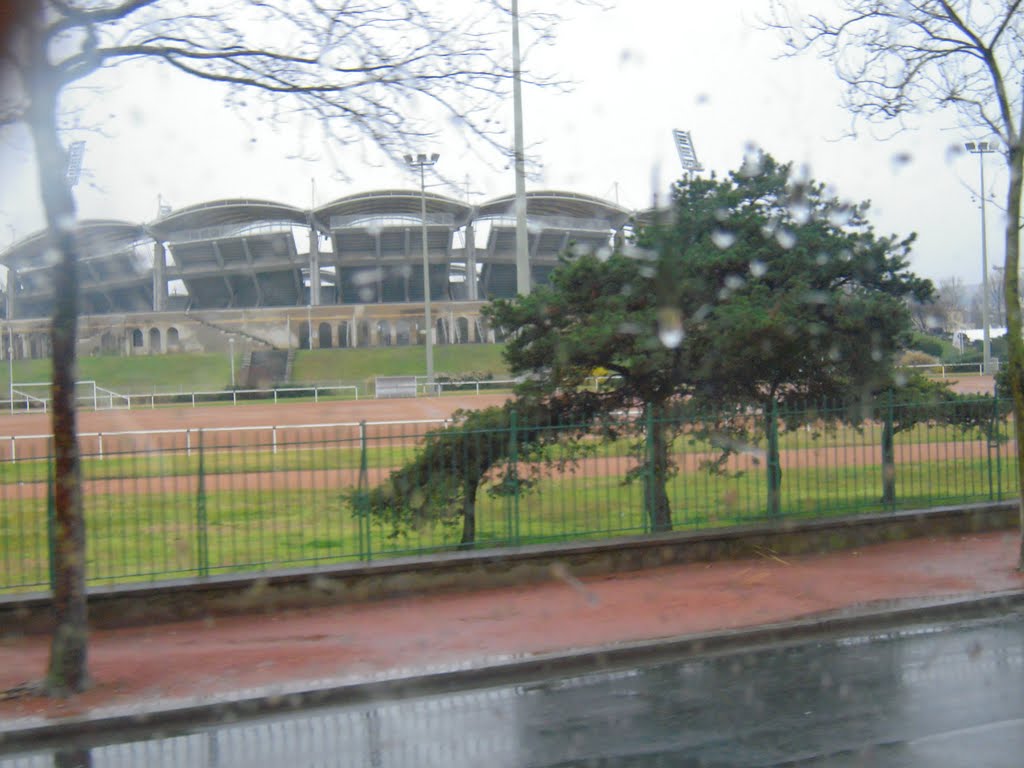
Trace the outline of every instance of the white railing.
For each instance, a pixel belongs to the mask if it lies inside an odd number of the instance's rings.
[[[194,407],[205,404],[215,403],[236,405],[240,402],[274,402],[299,398],[304,393],[316,403],[323,397],[330,397],[335,393],[347,393],[352,399],[359,400],[359,387],[354,385],[334,385],[265,389],[244,389],[184,392],[121,394],[96,386],[90,395],[77,397],[78,406],[95,410],[153,408],[158,406],[179,405]],[[36,397],[15,388],[15,400],[2,400],[0,412],[21,413],[48,411],[52,399],[48,397]],[[42,386],[36,383],[16,386]]]
[[[975,363],[940,363],[907,365],[906,368],[938,372],[941,378],[945,378],[949,375],[984,375],[984,364],[980,361]],[[994,371],[998,371],[999,367],[998,360],[993,358],[991,364]]]
[[[456,391],[473,392],[477,395],[481,394],[481,387],[485,390],[492,389],[509,389],[521,382],[516,379],[507,379],[501,380],[495,379],[483,380],[451,381],[428,383],[425,376],[416,376],[417,396],[432,396],[443,395],[446,390],[450,392]]]
[[[346,429],[353,431],[350,438],[354,445],[360,445],[372,428],[389,427],[448,426],[454,422],[449,417],[417,420],[397,420],[246,426],[187,428],[101,432],[82,432],[78,436],[82,457],[88,459],[102,459],[112,454],[139,453],[138,449],[125,451],[123,447],[126,440],[135,447],[141,442],[156,452],[181,452],[190,457],[198,447],[198,435],[215,436],[205,444],[209,450],[225,450],[254,451],[264,447],[276,455],[283,444],[300,447],[318,442],[309,440],[281,441],[281,434],[294,431],[332,430],[336,433]],[[0,461],[12,462],[44,459],[48,454],[52,434],[5,436],[0,443]],[[216,435],[266,434],[265,440],[238,445],[217,443]],[[36,450],[31,451],[19,450],[19,445],[34,445]],[[418,437],[411,433],[404,437]],[[404,435],[391,435],[399,439]]]

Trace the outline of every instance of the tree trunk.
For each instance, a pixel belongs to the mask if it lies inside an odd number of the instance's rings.
[[[781,484],[782,478],[776,405],[773,401],[766,409],[766,420],[765,427],[766,431],[767,489],[767,512],[769,517],[776,517],[781,515]]]
[[[668,467],[668,446],[665,434],[665,423],[655,414],[647,418],[647,448],[648,475],[644,487],[645,508],[649,515],[651,531],[655,533],[672,531],[671,509],[666,490]]]
[[[51,330],[52,360],[52,424],[55,450],[53,552],[53,600],[55,624],[46,683],[50,695],[64,695],[83,691],[88,685],[87,663],[86,544],[74,394],[78,308],[77,258],[74,231],[76,211],[73,198],[65,180],[66,156],[57,134],[57,88],[46,76],[46,61],[38,61],[36,72],[43,72],[32,85],[33,100],[29,112],[29,125],[35,146],[40,187],[47,221],[50,252],[60,265],[55,272],[55,306]],[[41,56],[45,56],[45,49],[40,45]]]
[[[459,551],[473,549],[475,545],[475,499],[480,478],[476,477],[471,479],[467,476],[464,481],[463,502],[463,527],[461,540],[458,546]]]
[[[892,406],[892,395],[889,391],[888,396],[887,409],[883,424],[881,440],[882,474],[882,483],[883,487],[882,502],[890,508],[895,505],[896,497],[896,474],[894,440],[894,430]]]
[[[1019,272],[1020,264],[1020,231],[1022,174],[1024,162],[1024,147],[1016,144],[1009,147],[1009,175],[1005,244],[1004,296],[1007,326],[1009,377],[1012,392],[1020,495],[1018,500],[1021,534],[1017,568],[1024,571],[1024,449],[1024,373],[1024,340],[1022,336],[1022,316],[1020,302]]]

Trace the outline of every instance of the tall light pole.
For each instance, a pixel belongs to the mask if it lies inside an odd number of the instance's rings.
[[[12,327],[8,325],[7,355],[9,366],[9,398],[10,412],[14,414],[14,399],[13,395],[14,391],[13,356],[13,344]]]
[[[236,386],[235,371],[235,340],[233,336],[229,337],[230,355],[231,386],[233,390]]]
[[[429,156],[421,153],[414,158],[410,155],[405,155],[405,160],[410,167],[419,169],[421,185],[421,229],[422,259],[426,338],[425,336],[427,380],[428,391],[433,392],[434,374],[433,347],[433,333],[429,271],[429,261],[427,237],[426,203],[425,188],[425,173],[426,169],[435,165],[439,159],[439,153],[434,153]]]
[[[518,0],[512,0],[511,9],[513,26],[512,31],[514,134],[515,194],[516,231],[515,242],[516,256],[517,293],[527,297],[531,291],[531,279],[529,257],[525,184],[525,156],[523,132],[523,120]]]
[[[983,371],[987,374],[993,373],[991,366],[990,302],[989,273],[987,253],[987,247],[984,166],[984,155],[997,152],[997,147],[986,141],[971,141],[964,144],[966,151],[979,156],[980,192],[982,261],[983,275],[982,289],[983,293],[982,301],[983,339]]]

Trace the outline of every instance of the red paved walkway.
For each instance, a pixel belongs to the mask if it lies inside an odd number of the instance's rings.
[[[394,600],[264,616],[234,617],[92,633],[90,668],[96,684],[89,693],[61,703],[27,696],[0,702],[0,720],[28,715],[67,716],[110,705],[150,704],[162,698],[178,699],[321,678],[407,670],[509,654],[540,653],[783,621],[873,601],[978,594],[1024,587],[1024,576],[1016,571],[1017,535],[1002,533],[888,544],[837,554],[780,559],[769,556],[753,560],[671,567],[580,581],[556,567],[552,584]],[[43,674],[47,652],[47,639],[18,637],[16,628],[4,628],[0,638],[0,692]]]

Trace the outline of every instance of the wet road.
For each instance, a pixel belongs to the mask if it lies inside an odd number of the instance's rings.
[[[370,766],[374,768],[504,766],[631,768],[635,766],[796,766],[986,767],[1021,766],[1024,753],[1024,616],[1019,614],[986,621],[835,639],[779,649],[767,649],[510,687],[305,713],[294,717],[226,725],[176,737],[69,752],[0,757],[1,768],[60,765],[240,767]]]

